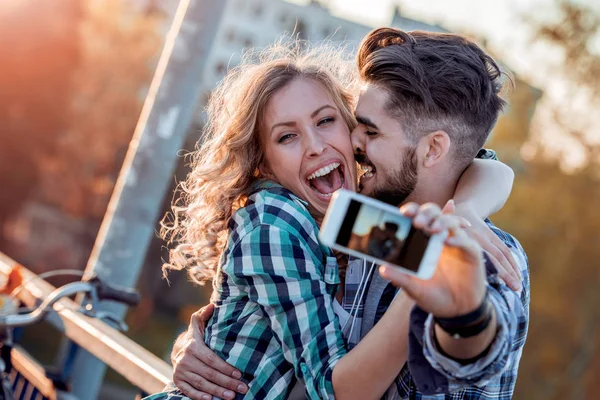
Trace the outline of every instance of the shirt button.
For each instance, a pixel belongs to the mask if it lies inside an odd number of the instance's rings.
[[[301,367],[301,371],[304,373],[302,374],[307,374],[307,368],[305,364],[302,364]]]

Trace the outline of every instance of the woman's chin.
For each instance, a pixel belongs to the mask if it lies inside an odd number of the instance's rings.
[[[315,191],[311,188],[310,198],[307,200],[311,208],[315,211],[322,215],[324,215],[326,212],[332,197],[332,194],[326,195],[319,193]]]

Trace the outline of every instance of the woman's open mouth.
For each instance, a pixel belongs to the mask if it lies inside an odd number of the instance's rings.
[[[344,167],[341,163],[336,161],[326,165],[326,166],[320,168],[312,173],[306,178],[309,186],[323,201],[329,201],[329,200],[334,192],[344,187],[346,181],[344,173]]]

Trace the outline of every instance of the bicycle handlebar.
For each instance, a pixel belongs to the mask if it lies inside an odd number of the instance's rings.
[[[131,306],[135,306],[139,304],[140,300],[140,294],[135,290],[121,287],[114,285],[110,285],[102,281],[97,276],[91,277],[88,282],[95,285],[97,292],[98,300],[110,300],[122,303]]]
[[[138,304],[140,299],[139,293],[134,290],[110,285],[102,281],[96,276],[87,281],[81,281],[69,283],[56,289],[34,310],[25,314],[18,314],[0,315],[0,327],[5,328],[13,328],[31,325],[41,321],[44,317],[52,308],[55,303],[62,299],[81,293],[96,293],[98,300],[110,300],[119,302],[130,306],[134,306]]]

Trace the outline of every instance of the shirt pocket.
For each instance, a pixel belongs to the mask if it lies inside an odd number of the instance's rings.
[[[336,256],[327,256],[325,265],[324,278],[325,283],[331,285],[338,285],[340,282],[338,271],[338,262]]]

